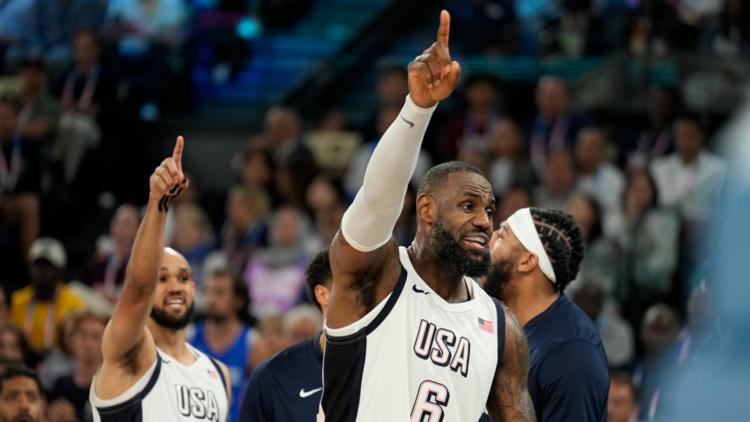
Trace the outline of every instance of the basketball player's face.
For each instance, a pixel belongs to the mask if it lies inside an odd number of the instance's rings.
[[[502,298],[503,294],[503,288],[512,280],[522,246],[506,222],[503,222],[498,230],[493,232],[490,244],[490,253],[492,265],[488,278],[486,286],[488,293],[495,297]]]
[[[187,326],[191,322],[194,306],[195,285],[192,279],[189,264],[181,255],[171,250],[165,250],[162,259],[162,265],[159,271],[155,300],[150,317],[158,324],[166,328],[178,330]]]
[[[495,199],[489,182],[479,174],[467,172],[458,172],[449,175],[448,182],[444,191],[445,199],[441,205],[438,220],[432,229],[431,239],[439,259],[462,274],[474,277],[484,276],[489,269],[489,243],[492,225],[492,217],[495,211]]]
[[[44,414],[45,403],[37,384],[33,379],[26,376],[19,376],[7,379],[2,382],[2,390],[0,393],[0,422],[37,422],[41,421]]]

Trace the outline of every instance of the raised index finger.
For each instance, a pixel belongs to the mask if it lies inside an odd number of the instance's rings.
[[[184,145],[184,140],[182,136],[178,136],[177,138],[172,157],[178,167],[178,170],[182,168],[181,162]]]
[[[438,43],[447,48],[449,43],[450,23],[450,14],[446,10],[442,10],[440,16],[440,23],[437,34],[437,39]]]

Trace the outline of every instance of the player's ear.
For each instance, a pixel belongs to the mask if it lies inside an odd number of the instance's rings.
[[[538,265],[538,257],[534,254],[525,250],[520,256],[520,258],[517,263],[517,270],[522,273],[527,273],[533,271]]]
[[[434,198],[427,193],[422,193],[417,197],[416,204],[416,210],[418,219],[430,225],[434,224],[437,220],[437,205],[438,205]]]
[[[315,298],[320,305],[323,309],[327,308],[329,303],[329,289],[322,285],[315,285],[314,292]]]

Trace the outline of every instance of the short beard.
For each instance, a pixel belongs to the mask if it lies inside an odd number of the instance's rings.
[[[490,266],[490,255],[488,251],[482,254],[480,259],[473,258],[471,253],[465,250],[461,245],[445,227],[442,219],[439,219],[431,231],[431,241],[437,259],[444,267],[458,276],[480,277],[488,273]]]
[[[486,292],[491,296],[503,301],[507,300],[504,296],[504,289],[512,280],[514,273],[513,269],[515,265],[515,256],[510,259],[503,260],[493,264],[488,276],[487,282],[485,288]]]
[[[185,328],[192,321],[194,310],[194,303],[191,303],[184,315],[180,317],[176,317],[154,306],[151,311],[150,316],[159,326],[172,330],[180,330]]]

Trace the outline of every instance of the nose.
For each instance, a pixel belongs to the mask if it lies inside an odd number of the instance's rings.
[[[21,394],[17,396],[18,398],[17,405],[19,410],[28,411],[30,407],[30,403],[28,398],[26,394]]]
[[[492,222],[491,217],[488,213],[483,210],[478,212],[472,222],[474,226],[481,229],[486,232],[490,230],[492,226]]]
[[[170,293],[178,293],[184,291],[184,284],[180,282],[180,281],[177,276],[172,276],[168,278],[167,283],[167,291]]]

